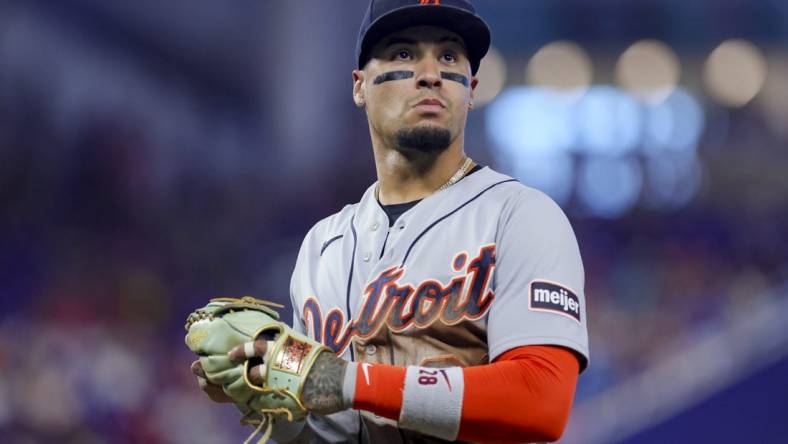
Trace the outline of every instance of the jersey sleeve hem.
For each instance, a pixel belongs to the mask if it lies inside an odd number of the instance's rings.
[[[503,342],[490,349],[489,353],[491,362],[506,351],[516,347],[530,345],[556,345],[566,347],[576,352],[580,355],[580,372],[584,371],[590,362],[590,358],[588,348],[580,343],[565,337],[557,336],[530,336],[526,337],[519,337],[510,339]]]

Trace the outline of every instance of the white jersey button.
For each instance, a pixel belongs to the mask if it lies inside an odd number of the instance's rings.
[[[371,356],[375,354],[377,350],[377,347],[373,344],[369,344],[365,347],[365,351],[368,356]]]
[[[376,221],[370,226],[370,229],[371,231],[375,231],[379,228],[380,224]]]
[[[367,262],[371,259],[371,253],[368,252],[363,255],[363,259],[366,263]]]

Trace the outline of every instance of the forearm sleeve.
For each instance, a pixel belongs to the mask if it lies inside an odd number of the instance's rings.
[[[573,399],[579,370],[579,362],[574,353],[564,348],[553,346],[523,346],[508,351],[490,364],[465,368],[437,369],[358,364],[353,408],[364,410],[399,421],[401,426],[444,438],[486,442],[511,442],[554,441],[560,437],[567,422]]]

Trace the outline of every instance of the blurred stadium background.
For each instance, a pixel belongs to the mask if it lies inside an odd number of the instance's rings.
[[[367,0],[302,1],[0,0],[0,342],[0,441],[11,443],[237,443],[245,436],[231,407],[210,404],[196,388],[181,327],[188,311],[211,296],[251,294],[288,303],[288,282],[300,241],[312,223],[357,199],[375,177],[365,116],[351,104],[351,73],[356,32]],[[477,0],[478,9],[492,26],[494,47],[481,69],[481,102],[468,121],[467,152],[475,159],[546,191],[565,208],[577,232],[586,268],[592,363],[581,379],[565,443],[788,442],[788,110],[788,3],[783,0],[564,0]]]

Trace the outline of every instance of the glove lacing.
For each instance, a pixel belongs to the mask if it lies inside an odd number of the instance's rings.
[[[243,444],[250,444],[252,440],[262,429],[265,424],[265,431],[256,444],[265,444],[271,436],[273,429],[273,416],[277,414],[286,414],[289,422],[294,420],[292,413],[289,409],[282,407],[271,409],[261,409],[260,412],[263,416],[256,428],[244,442]],[[254,420],[248,420],[249,423],[253,423]]]

